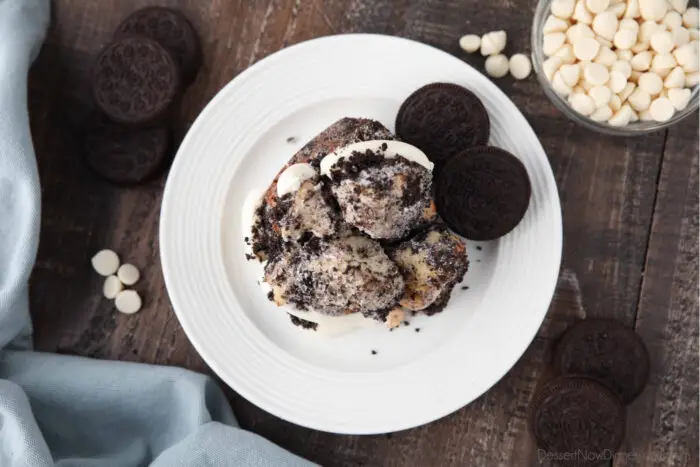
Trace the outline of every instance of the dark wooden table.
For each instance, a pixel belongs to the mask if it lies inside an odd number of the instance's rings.
[[[698,465],[698,140],[697,114],[670,130],[632,139],[600,136],[570,122],[549,103],[534,78],[519,83],[506,78],[496,81],[527,117],[546,149],[560,190],[564,215],[563,271],[556,297],[538,337],[513,369],[494,388],[466,408],[429,425],[399,433],[364,437],[328,434],[295,426],[263,411],[229,390],[230,399],[242,426],[260,434],[298,454],[325,465],[448,466],[551,465],[540,457],[528,436],[525,417],[531,393],[546,372],[551,343],[573,319],[582,315],[613,317],[638,331],[651,351],[652,375],[646,391],[628,409],[628,431],[622,455],[613,460],[615,466]],[[85,171],[75,134],[91,58],[107,43],[117,23],[130,11],[157,2],[132,0],[54,0],[54,23],[30,79],[30,112],[43,189],[43,219],[40,251],[31,286],[32,304],[37,348],[95,357],[173,365],[210,372],[190,344],[173,313],[163,283],[157,241],[159,213],[164,179],[137,188],[121,189],[104,184]],[[178,133],[182,136],[199,112],[223,85],[253,63],[283,47],[318,36],[349,32],[371,32],[404,36],[435,45],[483,69],[483,58],[462,54],[456,42],[461,35],[506,28],[509,38],[508,53],[529,52],[529,31],[535,0],[175,0],[158,2],[183,9],[201,31],[205,55],[205,66],[184,100]],[[110,302],[101,298],[101,282],[88,265],[92,253],[109,246],[142,269],[144,280],[138,285],[145,298],[145,310],[134,316],[118,315]]]

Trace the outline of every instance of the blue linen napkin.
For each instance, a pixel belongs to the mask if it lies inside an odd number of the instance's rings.
[[[313,465],[253,434],[240,429],[222,392],[209,377],[181,369],[31,352],[31,325],[28,308],[28,281],[38,247],[40,208],[40,188],[27,111],[27,72],[40,48],[49,20],[50,0],[0,0],[0,350],[0,467],[133,467],[225,466],[276,467]]]

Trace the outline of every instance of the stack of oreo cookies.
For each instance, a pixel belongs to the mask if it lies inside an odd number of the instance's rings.
[[[202,55],[200,40],[192,24],[178,11],[162,7],[149,7],[132,13],[117,28],[113,41],[102,50],[94,64],[92,74],[93,98],[97,111],[88,119],[84,133],[84,156],[89,167],[102,178],[117,184],[135,184],[154,178],[166,168],[170,159],[172,117],[176,115],[183,92],[194,80],[201,65]]]
[[[538,448],[563,466],[593,466],[610,460],[623,441],[626,427],[625,405],[631,403],[643,390],[648,380],[650,367],[649,356],[641,337],[615,320],[607,319],[587,319],[577,323],[566,331],[555,347],[554,356],[554,366],[557,376],[546,382],[536,391],[530,406],[529,423],[530,431]]]
[[[435,165],[434,173],[435,201],[439,215],[452,230],[466,238],[478,241],[494,240],[510,232],[520,223],[527,210],[531,193],[531,184],[526,168],[518,158],[505,150],[488,145],[490,134],[490,118],[482,102],[473,92],[459,85],[448,83],[431,83],[417,90],[406,99],[399,110],[396,121],[396,132],[399,138],[421,149]]]

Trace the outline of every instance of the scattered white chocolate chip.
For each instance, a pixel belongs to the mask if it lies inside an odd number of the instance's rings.
[[[618,110],[614,114],[608,121],[610,125],[619,127],[624,126],[630,123],[632,116],[632,110],[630,106],[625,104]]]
[[[590,116],[591,119],[598,122],[603,122],[607,121],[612,117],[613,113],[612,109],[608,105],[604,105],[604,106],[597,108]]]
[[[674,67],[664,80],[664,88],[683,88],[685,84],[685,74],[684,70],[680,67]]]
[[[608,86],[614,94],[617,94],[623,90],[627,83],[627,79],[621,72],[617,71],[612,71],[609,75],[609,80],[607,84]]]
[[[677,27],[672,30],[671,33],[673,37],[674,41],[674,46],[679,47],[689,43],[691,39],[690,32],[689,30],[683,27]]]
[[[690,89],[677,89],[673,88],[668,90],[668,98],[673,105],[676,110],[680,111],[686,108],[690,100],[692,94]]]
[[[608,69],[604,66],[596,63],[587,63],[584,68],[584,77],[587,82],[595,86],[599,86],[604,84],[608,81],[609,77],[609,73]]]
[[[115,305],[118,311],[125,314],[132,314],[137,312],[141,309],[142,303],[141,298],[137,292],[133,290],[123,290],[117,294],[115,301]]]
[[[639,42],[633,46],[630,50],[632,53],[637,54],[641,52],[647,51],[651,45],[648,43]]]
[[[662,23],[665,27],[669,31],[682,26],[683,22],[681,14],[676,11],[669,11],[665,16],[662,21]]]
[[[585,7],[584,0],[578,0],[575,6],[574,11],[571,18],[579,23],[587,24],[591,24],[593,20],[593,16],[589,10]]]
[[[660,122],[665,122],[671,119],[675,111],[674,105],[672,103],[669,99],[660,97],[653,100],[650,105],[649,110],[651,116],[655,121]]]
[[[692,88],[699,84],[700,78],[700,73],[698,72],[694,72],[692,73],[687,73],[685,76],[685,87],[688,88]]]
[[[681,14],[683,14],[687,9],[688,0],[668,0],[669,5],[676,11],[680,13]]]
[[[590,38],[595,38],[596,36],[592,29],[587,25],[582,23],[578,23],[568,29],[565,34],[568,42],[573,45],[583,38],[587,37]]]
[[[488,56],[500,54],[500,52],[504,50],[507,42],[507,35],[505,31],[502,30],[490,32],[484,35],[481,40],[481,54],[484,56]]]
[[[673,54],[656,54],[652,60],[651,71],[657,74],[661,77],[666,77],[674,67],[678,64]]]
[[[400,308],[396,308],[389,312],[386,319],[386,323],[388,328],[395,328],[399,326],[403,321],[405,316],[405,312]]]
[[[551,13],[555,16],[562,19],[567,19],[571,17],[573,13],[575,5],[575,0],[553,0],[551,6]]]
[[[638,83],[639,78],[643,73],[644,72],[640,71],[633,70],[629,78],[627,79],[631,82],[636,83],[634,84]]]
[[[623,89],[618,95],[623,103],[624,103],[633,92],[634,91],[636,86],[632,83],[628,82]]]
[[[595,39],[588,37],[583,37],[577,41],[574,45],[574,54],[579,60],[586,61],[592,61],[596,56],[601,46]]]
[[[592,29],[595,33],[609,41],[612,41],[618,29],[618,18],[611,12],[604,12],[596,15],[592,23]]]
[[[594,59],[594,63],[598,63],[607,67],[611,67],[618,59],[617,55],[608,47],[601,47],[598,54]]]
[[[642,111],[638,114],[641,121],[653,121],[653,119],[648,109],[643,111]]]
[[[543,53],[547,56],[553,56],[563,45],[566,40],[566,37],[564,33],[559,32],[555,33],[545,34],[543,40]],[[482,49],[483,52],[483,46]]]
[[[552,81],[552,88],[558,93],[563,96],[567,96],[572,93],[572,88],[566,84],[561,75],[560,70],[554,73]]]
[[[655,22],[651,21],[647,21],[642,23],[639,29],[638,41],[644,43],[649,43],[653,34],[658,31],[662,30],[664,29]]]
[[[653,96],[658,95],[662,91],[663,87],[663,82],[660,76],[653,72],[646,72],[641,75],[638,82],[639,87]]]
[[[631,75],[632,69],[630,61],[623,60],[619,60],[611,67],[611,71],[617,71],[623,74],[626,80]]]
[[[632,70],[639,71],[646,71],[650,68],[652,61],[653,56],[651,52],[645,51],[637,54],[633,57],[630,63]]]
[[[616,53],[618,57],[618,60],[629,61],[633,58],[634,53],[630,50],[617,50]]]
[[[94,269],[98,274],[106,277],[115,274],[119,266],[119,259],[117,255],[113,250],[105,249],[98,252],[91,260],[92,265]]]
[[[624,15],[625,18],[634,19],[640,17],[639,4],[639,0],[628,0],[626,9]]]
[[[623,29],[617,31],[614,36],[613,43],[617,48],[622,50],[629,49],[637,42],[637,32],[627,29]]]
[[[613,112],[616,112],[620,110],[622,106],[622,102],[617,94],[613,94],[610,99],[609,105]]]
[[[602,37],[598,36],[595,37],[595,38],[597,42],[602,46],[600,47],[606,47],[610,48],[613,47],[613,43],[610,41]]]
[[[700,31],[696,28],[688,28],[687,30],[689,34],[689,39],[691,40],[695,40],[697,41],[700,37]]]
[[[569,44],[564,44],[553,56],[559,58],[565,63],[574,63],[576,60],[576,58],[573,51],[573,47]]]
[[[596,107],[607,106],[612,96],[612,91],[606,86],[597,86],[588,91],[588,95],[593,99]]]
[[[616,3],[610,6],[607,11],[609,11],[615,14],[618,19],[623,17],[626,10],[626,4],[623,2],[619,2],[621,3]]]
[[[652,36],[650,40],[650,44],[652,49],[661,54],[670,53],[673,49],[675,45],[674,37],[670,32],[666,31],[656,31]]]
[[[618,29],[625,29],[634,31],[638,33],[640,28],[639,23],[633,19],[632,19],[627,18],[620,21]]]
[[[460,47],[467,53],[473,53],[479,50],[481,45],[481,39],[479,35],[468,34],[470,35],[465,35],[460,38],[459,43]]]
[[[573,94],[570,100],[572,108],[580,114],[586,116],[590,116],[595,110],[595,104],[592,98],[586,94],[582,93]]]
[[[495,78],[501,78],[508,74],[509,68],[509,64],[508,60],[506,56],[501,54],[496,55],[492,55],[487,58],[485,62],[485,69],[488,75]]]
[[[585,4],[587,9],[592,13],[597,15],[603,12],[607,9],[610,4],[610,0],[585,0]]]
[[[111,275],[106,277],[105,281],[103,285],[103,294],[105,298],[110,299],[114,299],[123,289],[123,285],[117,276]]]
[[[580,64],[567,64],[561,66],[559,70],[560,75],[562,79],[567,86],[572,88],[576,86],[580,79],[581,69]]]
[[[695,42],[691,42],[681,46],[673,52],[673,56],[679,65],[681,65],[686,72],[693,72],[698,70],[698,49],[694,46]]]
[[[657,22],[663,19],[667,12],[667,0],[639,0],[639,6],[641,15],[644,20]]]
[[[650,105],[651,101],[651,96],[645,91],[641,89],[636,89],[629,97],[627,101],[634,109],[641,112],[648,109]]]
[[[524,54],[514,54],[509,61],[509,67],[510,73],[515,79],[520,80],[526,79],[530,74],[532,70],[531,62],[528,56]]]
[[[555,73],[562,65],[562,59],[555,57],[551,57],[544,61],[542,65],[544,73],[548,80],[552,81]]]
[[[543,26],[543,33],[545,34],[557,32],[565,32],[569,27],[569,23],[553,15],[550,15],[545,22]]]
[[[689,28],[698,28],[700,21],[700,10],[696,7],[689,7],[683,15],[683,25]]]
[[[140,273],[138,269],[134,265],[130,264],[124,264],[117,270],[117,275],[120,281],[125,285],[130,286],[135,284],[140,278]]]

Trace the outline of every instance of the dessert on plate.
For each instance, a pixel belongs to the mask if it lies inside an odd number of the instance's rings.
[[[361,118],[344,118],[332,124],[297,152],[279,172],[252,210],[252,226],[246,241],[250,251],[249,258],[264,264],[264,281],[269,299],[291,315],[294,324],[313,329],[357,327],[381,321],[391,328],[399,325],[409,313],[436,314],[445,308],[455,285],[461,281],[468,268],[467,249],[464,240],[450,229],[466,224],[458,207],[464,201],[466,215],[479,220],[479,206],[488,201],[477,182],[474,190],[456,190],[457,200],[445,201],[455,189],[438,191],[450,221],[444,224],[436,200],[435,179],[450,187],[460,182],[454,176],[473,181],[481,171],[491,173],[480,163],[475,174],[471,163],[436,177],[434,170],[449,166],[450,158],[484,145],[488,138],[488,115],[476,96],[464,88],[450,84],[433,84],[420,89],[411,95],[400,111],[397,124],[398,137],[378,121]],[[504,201],[497,196],[498,204],[489,211],[497,214]],[[501,234],[512,226],[493,230]],[[446,130],[441,133],[435,125],[441,125]],[[496,175],[516,173],[502,170]]]

